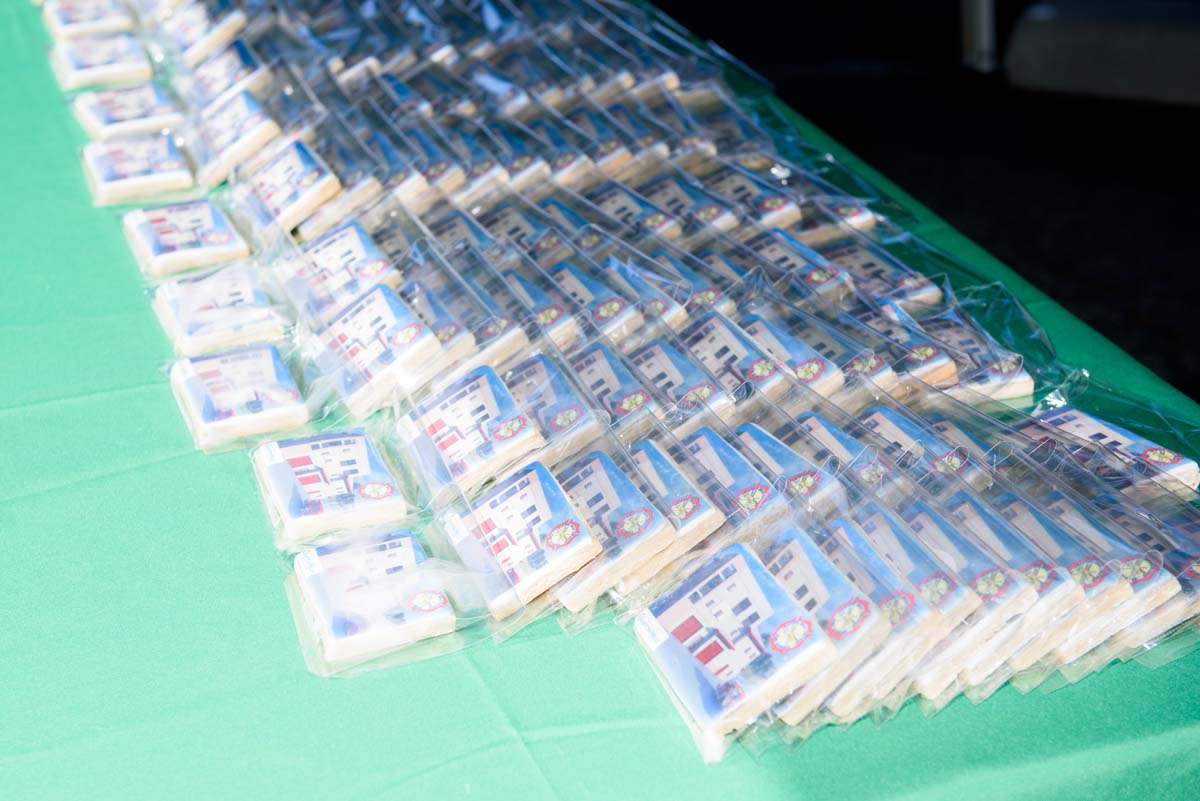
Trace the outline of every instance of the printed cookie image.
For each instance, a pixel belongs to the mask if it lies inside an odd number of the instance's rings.
[[[247,16],[240,8],[224,3],[217,4],[195,3],[177,9],[162,22],[161,30],[170,40],[175,49],[180,52],[180,59],[186,68],[194,68],[209,56],[230,44],[248,24]]]
[[[51,36],[57,40],[72,39],[82,37],[96,37],[133,31],[135,19],[119,0],[47,0],[43,5],[43,20]]]
[[[481,587],[493,616],[502,620],[515,614],[563,579],[573,574],[602,552],[601,544],[593,537],[560,485],[542,463],[534,462],[503,478],[471,503],[468,511],[447,517],[446,529],[457,552],[467,566],[490,577]]]
[[[524,410],[541,431],[546,443],[546,451],[541,455],[544,462],[553,463],[579,452],[602,433],[602,425],[592,409],[594,405],[590,399],[580,392],[557,361],[539,353],[505,372],[503,379],[518,407]]]
[[[342,188],[339,180],[303,142],[295,141],[281,148],[248,177],[248,182],[258,199],[263,205],[269,218],[285,231],[290,231],[327,201],[334,197]]]
[[[273,345],[251,347],[175,362],[170,371],[171,383],[178,403],[198,448],[206,450],[253,436],[295,428],[307,422],[310,416],[304,400],[287,366]]]
[[[437,451],[437,456],[424,466],[435,478],[430,482],[434,487],[456,485],[469,493],[545,443],[530,413],[518,405],[493,368],[484,366],[471,371],[421,403],[415,411],[415,426],[430,440]]]
[[[100,140],[147,135],[182,126],[184,117],[179,105],[157,84],[148,83],[124,88],[95,90],[79,93],[71,103],[73,113],[91,139]]]
[[[66,91],[96,86],[111,87],[147,82],[154,76],[148,56],[137,38],[127,33],[119,33],[111,36],[88,36],[59,40],[50,51],[50,64],[61,88]]]
[[[401,521],[409,511],[395,478],[364,430],[353,429],[271,442],[255,448],[252,457],[263,496],[277,530],[277,540],[284,547],[301,545],[329,533],[344,529],[362,528]]]
[[[401,281],[400,272],[391,270],[392,263],[358,221],[351,221],[335,228],[303,248],[303,258],[282,264],[280,268],[284,289],[293,303],[318,321],[329,320],[367,289],[377,284],[384,284],[395,289]]]
[[[1099,444],[1122,455],[1128,461],[1141,462],[1173,478],[1194,489],[1200,484],[1200,468],[1195,460],[1188,458],[1177,452],[1145,439],[1130,431],[1073,406],[1064,406],[1044,411],[1036,415],[1041,420],[1076,436]]]
[[[296,555],[289,583],[298,590],[292,597],[300,606],[296,624],[312,628],[300,636],[311,635],[316,647],[314,671],[324,676],[422,640],[453,632],[458,623],[449,587],[443,581],[444,572],[432,567],[416,535],[406,528],[377,533],[361,533],[339,542],[303,550]]]
[[[861,663],[872,655],[890,635],[891,626],[878,607],[834,565],[806,532],[795,528],[784,528],[781,532],[772,534],[762,556],[765,566],[778,582],[811,616],[811,624],[823,629],[837,653],[837,659],[806,684],[779,702],[775,711],[784,721],[794,725],[812,713]]]
[[[695,359],[717,378],[725,390],[733,392],[746,383],[769,398],[777,397],[788,389],[789,384],[775,359],[760,349],[754,339],[725,316],[714,312],[701,315],[692,325],[680,332],[680,339]]]
[[[943,615],[935,613],[887,556],[877,550],[859,525],[849,519],[835,518],[827,523],[824,530],[817,533],[814,540],[830,560],[879,611],[890,631],[878,646],[825,702],[830,711],[839,716],[852,716],[866,704],[887,697],[898,684],[906,679],[914,667],[922,662],[954,626]],[[795,715],[805,707],[799,705],[795,711],[786,710],[790,719],[799,720]]]
[[[82,150],[83,170],[96,205],[104,205],[152,198],[157,195],[189,189],[195,184],[187,161],[169,134],[160,134],[87,143]]]
[[[593,451],[558,473],[558,480],[575,507],[581,514],[592,536],[601,546],[602,552],[586,566],[554,589],[554,596],[568,610],[578,612],[595,602],[598,597],[637,567],[666,547],[676,534],[660,509],[655,506],[627,472],[622,470],[609,455],[601,451]]]
[[[257,100],[250,92],[242,91],[207,109],[200,127],[200,139],[195,150],[199,163],[197,177],[201,185],[212,188],[226,180],[238,166],[260,152],[282,133],[279,125],[267,115]]]
[[[359,418],[366,416],[388,402],[393,391],[399,389],[410,394],[425,384],[444,364],[438,363],[442,350],[435,334],[425,326],[391,288],[379,283],[337,313],[316,335],[323,349],[316,359],[318,369],[332,379],[351,414]]]
[[[602,343],[598,342],[582,349],[571,358],[571,365],[581,383],[589,389],[592,394],[615,421],[624,420],[644,410],[658,416],[661,412],[661,407],[644,383],[637,378],[624,360]]]
[[[123,225],[126,238],[143,272],[152,276],[163,276],[198,268],[224,264],[248,257],[250,252],[246,241],[233,225],[225,211],[210,199],[197,200],[130,211],[123,216]]]
[[[696,427],[706,409],[721,417],[727,416],[733,411],[734,403],[729,393],[719,386],[715,378],[679,346],[662,338],[653,338],[630,354],[630,361],[641,379],[651,384],[656,392],[674,402],[674,410],[668,410],[667,417],[679,436],[684,436]]]
[[[748,458],[707,425],[683,441],[684,448],[693,455],[705,472],[701,479],[701,488],[726,516],[739,525],[751,525],[762,527],[787,513],[788,501],[754,465]]]
[[[152,288],[152,305],[165,332],[179,355],[194,356],[256,342],[264,342],[280,337],[290,321],[284,308],[272,300],[265,285],[263,276],[251,265],[242,263],[232,265],[205,275],[167,280]]]
[[[739,731],[769,707],[829,667],[838,653],[810,613],[775,579],[753,551],[741,544],[733,544],[715,554],[637,616],[634,630],[665,685],[692,727],[706,761],[718,760],[725,749],[724,736]]]
[[[793,502],[823,513],[835,513],[848,507],[847,495],[840,481],[828,472],[816,466],[790,448],[782,441],[754,423],[745,423],[734,430],[732,442],[739,452],[764,476],[775,486],[782,486]]]
[[[798,381],[826,398],[843,388],[845,380],[842,370],[801,338],[790,333],[784,328],[757,314],[745,314],[740,317],[741,328],[755,343],[758,347],[773,359],[786,365]]]
[[[684,472],[676,461],[656,442],[649,438],[637,442],[630,449],[636,467],[654,491],[669,506],[669,522],[674,530],[674,539],[661,550],[644,561],[615,585],[616,592],[624,597],[652,578],[667,565],[686,553],[718,529],[725,520],[725,516]]]

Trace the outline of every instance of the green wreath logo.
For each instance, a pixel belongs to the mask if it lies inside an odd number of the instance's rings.
[[[1146,581],[1158,572],[1158,566],[1148,558],[1139,554],[1127,557],[1122,561],[1121,570],[1122,576],[1132,584],[1136,584]]]
[[[641,408],[649,401],[649,394],[647,391],[638,389],[630,392],[625,395],[617,402],[616,407],[619,412],[623,415],[628,414]]]
[[[1054,567],[1042,560],[1037,560],[1022,568],[1022,573],[1030,583],[1034,586],[1038,593],[1042,593],[1056,575]]]
[[[937,357],[942,352],[940,347],[930,344],[924,344],[913,347],[910,351],[908,355],[911,360],[921,364],[927,363]]]
[[[579,419],[582,414],[582,409],[577,405],[572,405],[558,412],[551,418],[550,427],[555,431],[561,431],[575,424]]]
[[[884,365],[883,359],[874,353],[862,355],[854,358],[847,367],[847,371],[855,374],[867,376],[871,375],[881,370]]]
[[[1163,465],[1171,465],[1182,461],[1182,455],[1169,449],[1159,446],[1144,449],[1141,455],[1143,459],[1154,464]]]
[[[624,299],[614,297],[606,300],[598,304],[593,311],[594,318],[598,321],[607,321],[615,317],[625,309],[626,305]]]
[[[516,416],[505,420],[496,425],[493,435],[493,439],[503,441],[511,438],[517,434],[525,428],[527,424],[527,419],[523,416]]]
[[[799,380],[806,383],[816,379],[822,375],[826,369],[826,363],[823,359],[815,358],[803,361],[795,366],[794,373]]]
[[[706,382],[695,386],[686,391],[682,397],[681,404],[686,408],[691,408],[700,405],[714,394],[715,388],[712,384]]]

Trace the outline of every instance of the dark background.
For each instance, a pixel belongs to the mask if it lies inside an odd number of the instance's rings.
[[[938,0],[913,3],[871,2],[779,4],[754,0],[718,4],[657,0],[657,5],[703,38],[712,39],[773,82],[779,96],[987,250],[1193,398],[1200,398],[1200,358],[1193,344],[1200,319],[1200,200],[1193,174],[1200,137],[1200,106],[1038,91],[1011,86],[1003,70],[987,76],[962,67],[959,3]],[[1135,3],[1093,3],[1109,22],[1087,56],[1049,69],[1093,71],[1102,87],[1117,86],[1146,66],[1158,72],[1144,77],[1155,87],[1175,83],[1181,92],[1200,91],[1193,64],[1161,63],[1176,56],[1156,43],[1167,36],[1200,58],[1199,4],[1167,3],[1150,23],[1137,19],[1153,2]],[[1019,19],[1032,2],[1001,2],[997,11],[1001,63]],[[1073,52],[1063,42],[1081,32],[1065,25],[1038,44],[1049,58]],[[1116,64],[1104,48],[1117,37],[1135,49]],[[1133,9],[1132,30],[1123,29],[1121,14]]]

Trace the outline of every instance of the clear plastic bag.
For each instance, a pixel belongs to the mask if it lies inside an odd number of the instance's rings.
[[[268,514],[275,529],[277,547],[291,550],[344,531],[406,522],[413,508],[422,506],[404,486],[404,477],[387,458],[366,428],[329,431],[264,443],[251,450],[251,459]]]
[[[120,32],[107,35],[91,35],[58,39],[49,52],[50,65],[62,91],[70,91],[95,87],[118,87],[148,82],[154,77],[153,68],[142,41],[131,33]]]
[[[125,137],[90,142],[81,149],[83,171],[95,204],[101,206],[179,199],[192,195],[196,183],[190,156],[185,151],[178,137],[168,132]]]
[[[209,452],[244,446],[306,426],[324,406],[324,401],[298,380],[301,371],[287,360],[291,355],[289,343],[281,342],[256,344],[173,362],[167,370],[173,393],[198,449]]]
[[[307,666],[319,676],[342,675],[430,658],[464,647],[489,636],[487,609],[479,590],[479,577],[448,553],[444,535],[431,524],[421,529],[369,529],[357,531],[337,541],[302,550],[294,556],[285,584]]]
[[[55,40],[69,40],[82,37],[94,37],[133,32],[136,21],[134,15],[118,0],[101,0],[91,3],[64,2],[60,0],[51,0],[42,4],[42,17],[47,30]]]
[[[185,120],[182,104],[164,85],[153,81],[126,87],[107,89],[95,89],[78,93],[71,99],[71,110],[85,132],[94,140],[106,140],[145,135],[180,128]]]

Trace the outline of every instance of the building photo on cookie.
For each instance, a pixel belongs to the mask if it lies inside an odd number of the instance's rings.
[[[11,231],[0,357],[0,532],[9,534],[0,666],[0,796],[15,801],[362,799],[839,799],[843,801],[1194,801],[1200,765],[1200,368],[1190,324],[1200,292],[1191,239],[1200,228],[1193,151],[1200,132],[1200,3],[1193,0],[982,0],[780,4],[618,0],[10,0],[0,8],[0,165]]]

